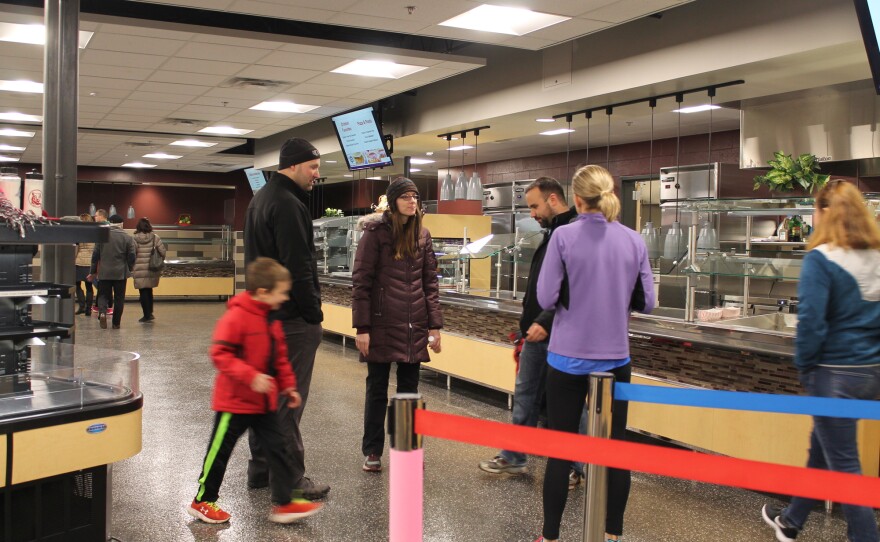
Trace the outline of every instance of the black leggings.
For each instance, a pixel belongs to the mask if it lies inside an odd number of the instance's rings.
[[[365,456],[373,454],[383,456],[385,432],[385,421],[388,404],[388,392],[391,363],[368,362],[368,375],[366,381],[366,392],[364,422],[364,432],[362,442],[362,451]],[[397,393],[414,393],[418,392],[420,363],[397,363]]]
[[[153,288],[142,288],[137,291],[139,291],[139,300],[142,308],[143,314],[145,318],[151,317],[153,314]]]
[[[548,367],[546,390],[549,429],[577,433],[589,386],[589,375],[573,375]],[[543,490],[544,517],[543,538],[558,540],[561,520],[568,496],[568,474],[571,467],[571,460],[550,458],[547,462]],[[609,469],[608,474],[607,507],[605,532],[612,535],[622,536],[624,514],[630,490],[631,475],[629,470]],[[613,411],[611,437],[617,440],[626,440],[628,402],[615,400],[612,407]],[[611,371],[617,382],[629,383],[631,379],[631,363]]]

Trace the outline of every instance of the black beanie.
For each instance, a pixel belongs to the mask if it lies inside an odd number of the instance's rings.
[[[123,223],[123,219],[120,215],[116,214],[109,216],[108,221],[112,224],[119,224]]]
[[[407,192],[416,192],[418,195],[418,189],[413,181],[405,177],[399,177],[390,183],[386,191],[386,197],[390,209],[396,199]]]
[[[295,165],[320,158],[320,153],[311,143],[304,139],[298,138],[293,138],[286,141],[281,147],[279,161],[279,171]]]

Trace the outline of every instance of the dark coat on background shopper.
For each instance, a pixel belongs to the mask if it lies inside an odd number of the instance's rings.
[[[136,255],[134,238],[122,229],[122,224],[110,224],[109,238],[106,243],[99,243],[95,245],[90,273],[98,276],[99,280],[105,281],[124,280],[130,276],[130,271],[134,264]]]
[[[353,325],[361,333],[370,333],[369,357],[360,356],[361,362],[412,363],[431,361],[427,349],[429,329],[441,329],[443,322],[439,301],[439,288],[437,276],[437,263],[430,234],[426,228],[421,229],[415,259],[405,258],[395,261],[390,219],[387,213],[371,215],[363,222],[364,233],[359,243],[353,268],[353,291],[352,295]]]
[[[283,390],[296,388],[296,380],[288,361],[286,344],[280,321],[268,321],[269,308],[267,304],[254,300],[248,292],[242,292],[228,301],[228,309],[217,323],[212,339],[210,350],[211,359],[218,370],[213,392],[212,407],[213,411],[240,414],[260,414],[277,410],[278,394]],[[258,374],[274,375],[276,388],[275,393],[259,393],[251,389],[251,383]]]
[[[260,256],[273,258],[289,270],[292,278],[292,287],[290,291],[290,300],[284,303],[277,316],[286,320],[301,317],[309,324],[318,324],[323,321],[313,228],[307,203],[309,199],[308,193],[283,174],[274,172],[266,185],[255,194],[246,212],[244,233],[246,265]]]
[[[166,246],[156,234],[152,233],[138,233],[134,234],[134,238],[136,245],[136,256],[135,263],[132,270],[132,275],[135,289],[154,288],[158,287],[161,271],[154,271],[149,269],[151,253],[155,246],[160,255],[164,258],[166,254]]]

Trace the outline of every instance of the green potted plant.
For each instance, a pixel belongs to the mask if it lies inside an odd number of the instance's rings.
[[[344,217],[344,213],[341,209],[327,208],[326,207],[324,217]]]
[[[817,157],[811,154],[802,154],[795,159],[781,151],[775,151],[773,159],[767,161],[772,168],[766,174],[755,176],[754,181],[754,189],[757,190],[766,185],[771,192],[792,192],[799,188],[811,193],[816,189],[821,189],[827,182],[830,175],[820,173]]]

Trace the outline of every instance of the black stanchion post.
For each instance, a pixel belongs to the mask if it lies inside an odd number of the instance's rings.
[[[421,542],[423,538],[423,499],[424,453],[422,446],[422,436],[415,433],[415,414],[417,409],[424,409],[425,404],[420,395],[397,393],[390,399],[388,410],[388,430],[390,438],[389,515],[389,542]]]
[[[585,489],[583,542],[604,542],[604,538],[607,503],[607,467],[593,464],[587,464]],[[614,375],[609,373],[599,372],[590,374],[589,391],[587,400],[588,410],[587,436],[611,438]]]

